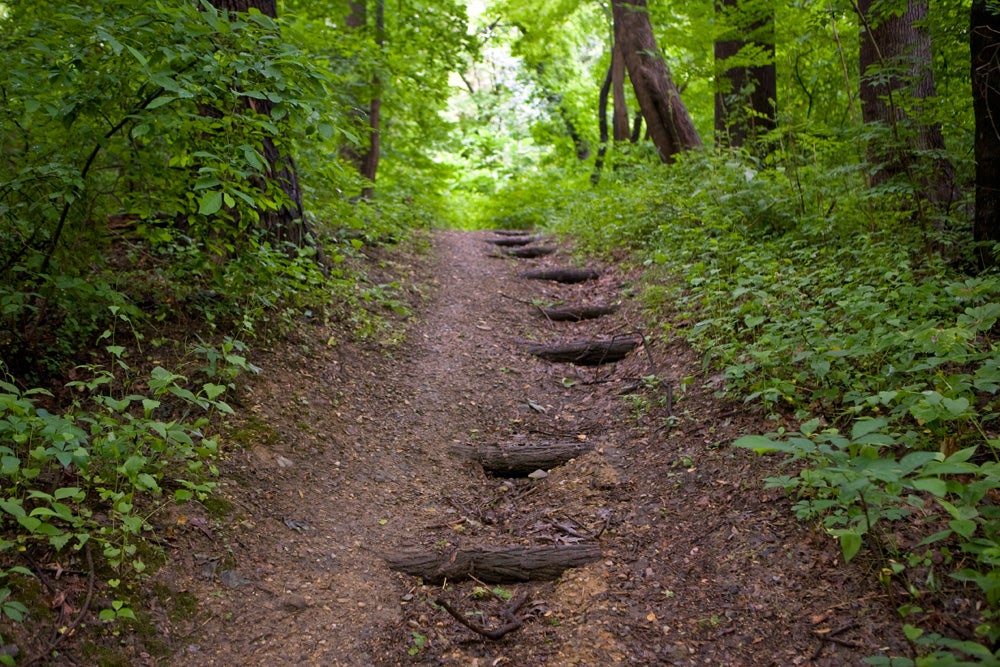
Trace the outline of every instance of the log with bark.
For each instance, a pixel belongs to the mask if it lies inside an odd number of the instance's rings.
[[[495,234],[502,236],[519,236],[530,235],[533,233],[529,230],[503,229],[495,229],[490,231]]]
[[[519,274],[521,277],[538,280],[548,280],[568,284],[579,283],[598,278],[600,274],[598,271],[591,269],[567,267],[569,268],[558,268],[540,269],[525,271]]]
[[[613,313],[618,309],[618,305],[594,305],[590,306],[548,307],[538,307],[542,314],[551,321],[579,321],[598,318]]]
[[[617,336],[610,339],[598,340],[586,340],[567,343],[545,344],[535,344],[527,346],[527,351],[533,355],[549,361],[570,363],[587,366],[594,366],[619,361],[640,344],[641,339],[629,336]]]
[[[390,569],[423,579],[427,583],[439,584],[445,581],[456,581],[472,577],[489,584],[499,584],[556,579],[568,568],[581,566],[599,560],[601,556],[600,547],[595,541],[573,544],[541,546],[518,546],[460,549],[440,552],[423,549],[405,549],[383,556]]]
[[[527,247],[500,249],[504,255],[522,258],[534,258],[552,254],[558,249],[553,246],[531,246]]]
[[[503,246],[510,247],[527,245],[543,237],[539,235],[534,235],[532,236],[501,236],[497,238],[486,240],[490,243],[497,246]]]
[[[512,477],[528,475],[537,470],[548,470],[580,456],[593,449],[593,445],[577,440],[562,441],[518,442],[454,446],[453,453],[478,461],[486,471],[496,475]]]

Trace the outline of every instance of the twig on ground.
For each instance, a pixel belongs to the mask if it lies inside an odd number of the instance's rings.
[[[465,627],[490,640],[498,640],[521,627],[524,622],[515,615],[527,599],[527,592],[523,591],[503,610],[503,616],[508,622],[504,625],[494,630],[489,630],[468,619],[457,611],[443,598],[439,598],[434,602],[440,606]]]

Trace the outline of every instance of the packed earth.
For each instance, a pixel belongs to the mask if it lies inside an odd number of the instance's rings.
[[[382,260],[385,281],[401,280],[417,304],[403,341],[391,347],[351,345],[322,323],[302,326],[296,338],[253,360],[262,370],[238,398],[246,418],[230,427],[218,499],[204,505],[181,505],[156,518],[168,540],[169,561],[149,583],[158,593],[157,632],[174,653],[169,661],[150,656],[138,640],[132,648],[134,664],[213,665],[369,665],[858,664],[868,655],[906,651],[890,601],[860,560],[844,567],[838,546],[825,533],[795,521],[782,492],[763,489],[761,480],[776,462],[729,446],[737,435],[767,428],[753,412],[714,397],[713,382],[685,346],[643,332],[641,310],[630,297],[633,276],[601,266],[595,279],[573,284],[522,277],[529,269],[575,267],[566,245],[542,258],[516,259],[487,232],[438,231],[428,250],[412,261]],[[646,341],[619,362],[587,365],[547,361],[526,352],[533,344],[626,339]],[[486,473],[480,459],[572,443],[579,453],[560,465],[530,473]],[[562,571],[479,567],[474,558],[499,553],[530,559],[529,554],[581,554],[585,561]],[[619,306],[608,316],[576,322],[545,317],[546,306]],[[389,567],[422,556],[434,560],[422,577]],[[460,579],[433,577],[471,553],[472,563]]]
[[[769,428],[765,415],[717,397],[720,382],[683,343],[649,330],[635,292],[638,273],[580,260],[566,239],[439,230],[404,252],[371,246],[369,282],[401,284],[413,316],[400,322],[390,339],[357,343],[340,324],[305,317],[289,338],[252,356],[258,370],[230,400],[237,414],[223,428],[217,490],[203,501],[161,505],[147,518],[167,559],[133,596],[143,608],[138,622],[101,626],[86,610],[114,608],[111,589],[93,584],[93,563],[39,564],[59,616],[54,633],[17,634],[13,645],[30,664],[228,665],[845,665],[876,655],[908,655],[890,588],[880,587],[864,552],[848,566],[828,533],[797,521],[782,490],[765,489],[761,479],[778,472],[781,460],[732,447],[734,438]]]

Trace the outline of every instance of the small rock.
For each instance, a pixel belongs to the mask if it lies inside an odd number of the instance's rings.
[[[281,608],[287,611],[300,611],[310,606],[309,602],[303,596],[296,594],[292,594],[284,597],[281,601]]]
[[[544,479],[550,475],[546,471],[539,469],[527,475],[529,478],[537,480]]]
[[[283,456],[279,455],[275,459],[279,467],[284,468],[292,467],[295,463],[293,461]]]

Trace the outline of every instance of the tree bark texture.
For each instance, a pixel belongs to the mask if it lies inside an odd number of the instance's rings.
[[[624,86],[626,69],[625,62],[620,45],[615,44],[612,50],[611,65],[611,87],[613,107],[612,137],[614,141],[629,141],[631,131]]]
[[[381,124],[380,120],[382,99],[381,94],[382,85],[378,75],[374,75],[372,82],[374,94],[369,106],[368,120],[369,128],[369,141],[367,149],[361,157],[360,168],[360,175],[370,183],[363,188],[361,195],[363,199],[372,199],[378,166],[380,158],[381,136]],[[385,40],[384,0],[375,0],[375,41],[381,51]]]
[[[457,446],[453,449],[454,453],[479,462],[486,471],[495,475],[512,477],[528,475],[537,470],[548,470],[580,456],[593,449],[592,445],[586,442],[574,440],[555,442],[519,442],[492,444],[483,444],[471,446]]]
[[[549,320],[554,321],[580,321],[599,318],[617,311],[618,307],[613,305],[609,306],[599,305],[591,306],[571,306],[555,308],[549,308],[543,307],[539,309],[544,316]]]
[[[600,340],[588,340],[557,344],[536,344],[527,346],[527,351],[533,355],[551,362],[571,363],[586,366],[595,366],[615,362],[622,359],[641,342],[638,338],[619,336],[610,339]]]
[[[534,235],[532,236],[503,236],[493,239],[488,239],[488,242],[496,246],[509,247],[523,246],[543,238],[541,235]]]
[[[612,0],[615,42],[620,45],[628,73],[651,138],[664,162],[672,162],[676,154],[702,145],[701,140],[657,47],[649,17],[646,0]]]
[[[607,120],[608,101],[612,83],[612,66],[609,67],[599,93],[598,109],[599,131],[599,138],[600,144],[594,168],[591,177],[591,182],[594,186],[598,185],[603,168],[605,155],[606,155],[609,138],[608,119]]]
[[[260,219],[259,226],[275,244],[288,243],[301,248],[312,242],[309,226],[304,217],[302,197],[295,164],[292,156],[282,151],[272,138],[265,138],[261,149],[267,165],[262,180],[257,186],[266,191],[268,182],[275,183],[280,187],[288,202],[276,210],[259,210]],[[232,12],[246,12],[254,8],[270,18],[277,18],[276,0],[211,0],[213,6],[220,10]],[[274,104],[269,99],[257,99],[246,97],[245,104],[256,113],[270,117]],[[322,252],[317,257],[322,262]]]
[[[715,121],[716,143],[742,146],[776,127],[777,78],[774,60],[775,54],[774,9],[770,2],[756,4],[747,8],[741,0],[715,0],[716,16],[729,27],[725,36],[714,43],[714,54],[717,67],[727,67],[720,76],[715,95]],[[768,64],[726,66],[726,61],[737,56],[749,44],[768,54]]]
[[[869,148],[869,159],[878,167],[870,177],[870,185],[879,185],[898,175],[911,174],[916,167],[925,173],[915,175],[925,197],[933,202],[948,203],[957,197],[953,165],[943,154],[945,147],[940,125],[936,123],[928,124],[909,119],[906,105],[937,95],[933,77],[930,34],[925,25],[928,9],[927,0],[908,0],[905,13],[882,15],[872,9],[876,0],[859,0],[857,4],[862,33],[860,41],[859,64],[861,73],[860,96],[864,123],[882,123],[891,130],[891,137],[873,142]],[[916,152],[936,151],[941,156],[922,160]]]
[[[551,254],[555,252],[557,248],[553,246],[527,246],[525,247],[518,247],[501,249],[501,252],[505,255],[521,258],[535,258]]]
[[[593,269],[568,267],[564,268],[535,269],[526,271],[519,274],[520,276],[528,279],[545,280],[569,284],[579,283],[598,278],[601,274]]]
[[[971,74],[975,127],[976,193],[975,198],[974,239],[979,242],[1000,241],[1000,10],[993,9],[986,0],[973,0],[970,18]],[[980,261],[983,266],[994,266],[998,260],[991,251],[985,249],[981,252]]]
[[[517,546],[497,548],[461,549],[442,553],[420,549],[404,550],[387,555],[383,558],[391,569],[422,578],[425,582],[439,584],[445,581],[457,581],[472,577],[489,584],[499,584],[556,579],[568,568],[581,566],[598,560],[601,554],[599,545],[595,543],[544,546]]]

